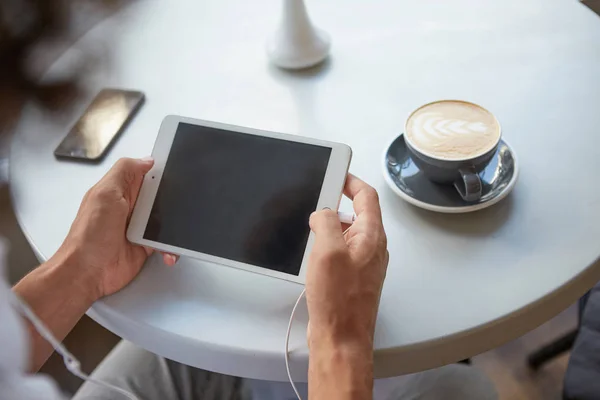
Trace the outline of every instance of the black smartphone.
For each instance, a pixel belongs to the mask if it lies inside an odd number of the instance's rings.
[[[92,161],[98,161],[102,159],[116,139],[139,109],[144,100],[143,92],[114,89],[103,89],[98,94],[56,149],[54,153],[57,158],[67,158]]]

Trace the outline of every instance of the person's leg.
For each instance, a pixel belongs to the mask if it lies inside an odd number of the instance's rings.
[[[124,389],[134,394],[143,400],[243,400],[247,398],[242,379],[201,370],[168,360],[151,353],[123,340],[118,344],[96,369],[92,375],[94,379],[109,383]],[[108,389],[89,382],[85,382],[72,400],[117,400],[124,399],[123,395]]]
[[[373,396],[373,400],[494,400],[498,399],[493,383],[480,371],[475,368],[462,364],[455,364],[419,373],[391,378],[375,380]],[[275,382],[251,380],[247,380],[247,384],[253,395],[252,399],[269,400],[287,400],[296,398],[289,382]],[[295,383],[303,399],[308,399],[308,385],[302,382]]]
[[[498,398],[494,385],[483,372],[474,367],[462,364],[454,364],[402,377],[377,380],[375,386],[374,399],[397,400],[497,400]]]

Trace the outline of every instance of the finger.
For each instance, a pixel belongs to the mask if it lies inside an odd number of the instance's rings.
[[[161,252],[161,253],[163,257],[163,262],[168,266],[174,266],[177,262],[179,258],[178,256],[168,253]]]
[[[142,246],[147,256],[150,256],[153,252],[154,250],[151,248],[144,246]]]
[[[342,228],[337,213],[330,209],[325,209],[313,213],[310,218],[309,223],[311,230],[315,233],[316,242],[315,246],[333,246],[335,247],[345,245]]]
[[[344,194],[353,201],[353,207],[358,219],[361,214],[366,214],[375,217],[380,220],[381,218],[381,212],[378,194],[374,188],[352,174],[348,174],[344,189]]]
[[[115,164],[107,174],[105,178],[111,181],[111,184],[116,186],[118,188],[129,203],[131,211],[139,193],[144,176],[150,170],[154,164],[154,161],[150,156],[142,159],[122,158]]]

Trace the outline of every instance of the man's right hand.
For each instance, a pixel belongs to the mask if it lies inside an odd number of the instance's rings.
[[[315,235],[315,242],[309,260],[306,284],[306,292],[309,316],[309,332],[308,337],[310,350],[309,389],[311,398],[354,398],[360,393],[369,397],[372,390],[372,357],[374,332],[380,297],[389,257],[377,191],[353,175],[348,175],[344,192],[346,196],[353,200],[353,206],[357,217],[353,225],[344,233],[336,211],[327,209],[315,212],[310,219],[310,226]]]

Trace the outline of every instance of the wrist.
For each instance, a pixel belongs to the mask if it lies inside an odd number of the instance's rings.
[[[309,345],[324,346],[332,347],[341,346],[348,348],[367,348],[371,351],[373,346],[374,324],[365,319],[355,318],[341,318],[337,318],[310,320],[310,326]]]
[[[345,336],[333,335],[321,330],[312,331],[309,346],[309,397],[335,399],[361,399],[370,398],[373,382],[373,349],[372,340],[367,336],[362,337],[357,335]]]
[[[63,248],[61,247],[53,257],[52,257],[43,265],[61,286],[68,287],[82,300],[86,301],[90,305],[101,297],[98,284],[99,278],[94,275],[95,269],[89,268],[83,263],[78,251],[75,249]]]
[[[314,329],[311,325],[311,331],[309,339],[309,346],[310,350],[321,354],[329,352],[334,353],[342,357],[350,357],[354,355],[358,355],[362,357],[366,355],[371,357],[373,349],[373,340],[371,335],[365,330],[357,330],[341,332],[336,330],[319,328]]]

